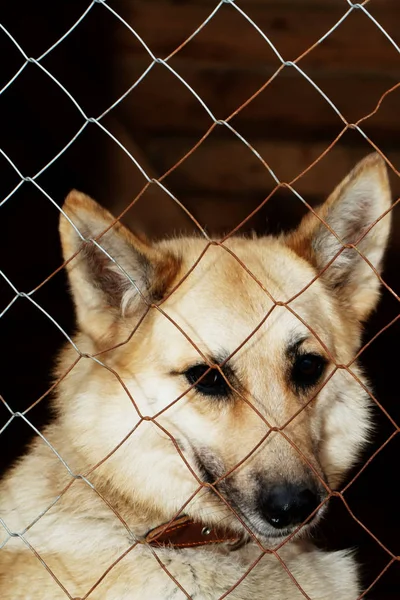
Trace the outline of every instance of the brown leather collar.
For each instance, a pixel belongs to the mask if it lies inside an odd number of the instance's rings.
[[[236,549],[242,545],[244,539],[239,534],[219,527],[207,527],[200,523],[195,522],[185,515],[176,519],[169,524],[167,523],[153,529],[146,535],[145,540],[148,544],[154,547],[166,547],[179,549],[200,547],[206,545],[228,543],[231,550]]]

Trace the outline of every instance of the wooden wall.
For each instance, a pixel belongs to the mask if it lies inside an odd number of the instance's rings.
[[[298,175],[331,144],[344,127],[343,121],[315,88],[294,67],[286,66],[261,93],[229,122],[261,155],[282,181],[289,181]],[[169,59],[168,63],[204,101],[217,119],[226,119],[273,77],[281,63],[267,43],[248,21],[232,6],[225,4],[194,38]],[[353,11],[327,38],[299,61],[298,65],[330,99],[349,123],[354,123],[374,110],[383,93],[400,81],[400,57],[398,52],[371,20],[359,9]],[[265,167],[228,128],[221,125],[215,128],[203,144],[165,180],[170,190],[211,230],[220,231],[234,226],[272,190],[273,182]],[[163,65],[157,64],[114,111],[113,116],[134,154],[136,144],[139,159],[144,155],[155,176],[162,175],[193,147],[211,126],[212,120],[200,103],[178,78]],[[238,4],[269,38],[285,60],[292,61],[304,53],[346,13],[349,4],[340,0],[309,1],[289,0],[248,0]],[[168,0],[139,1],[115,0],[111,6],[133,27],[157,57],[167,58],[201,25],[217,4],[211,1],[183,2]],[[321,201],[361,157],[372,150],[360,133],[349,129],[330,153],[316,166],[296,182],[295,188],[310,201]],[[120,23],[115,26],[112,70],[116,97],[129,88],[151,63],[150,57],[130,31]],[[400,170],[400,151],[398,140],[400,92],[400,87],[386,97],[376,114],[361,124],[362,128]],[[400,17],[395,0],[373,0],[366,6],[397,43]],[[263,228],[266,211],[251,223],[258,229]],[[122,189],[118,195],[123,206],[131,197]],[[126,178],[133,180],[135,176],[130,164],[126,163]],[[399,195],[400,187],[397,176],[393,181],[395,194]],[[288,198],[291,213],[297,203]]]

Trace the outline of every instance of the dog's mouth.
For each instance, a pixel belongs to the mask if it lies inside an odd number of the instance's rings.
[[[247,529],[261,541],[271,541],[278,542],[290,536],[298,538],[306,536],[310,534],[311,529],[315,527],[320,520],[325,510],[325,505],[319,508],[305,517],[302,521],[298,519],[283,526],[276,527],[267,520],[264,515],[254,510],[242,509],[236,504],[235,511],[240,517],[243,522],[246,526],[247,535],[248,533]]]
[[[266,480],[259,474],[255,474],[254,479],[256,484],[251,493],[242,490],[247,486],[239,486],[234,476],[223,477],[224,470],[214,456],[212,462],[205,460],[205,456],[195,453],[196,462],[199,474],[204,483],[210,485],[208,492],[219,499],[221,511],[225,514],[222,518],[228,527],[240,532],[244,537],[250,537],[251,533],[261,540],[271,540],[278,541],[294,534],[296,537],[309,534],[311,529],[318,523],[326,508],[324,501],[325,494],[321,486],[312,479],[308,478],[295,483],[287,481],[274,481]],[[218,511],[214,511],[214,515],[218,519]]]

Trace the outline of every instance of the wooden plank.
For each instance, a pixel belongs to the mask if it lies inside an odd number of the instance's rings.
[[[304,9],[317,6],[321,7],[322,2],[325,6],[337,6],[344,0],[260,0],[241,0],[240,6],[244,9],[248,10],[248,7],[260,6],[267,7],[282,7],[291,8],[294,6],[300,6]],[[391,10],[398,6],[398,0],[367,0],[365,6],[371,13],[371,9],[375,9],[379,5]],[[214,0],[186,0],[186,3],[192,5],[205,5],[214,9],[219,1]],[[164,0],[164,2],[169,3],[174,2],[178,4],[179,2],[183,3],[185,0]],[[161,0],[141,0],[146,2],[159,4]],[[345,7],[347,10],[347,6],[345,3]]]
[[[214,197],[210,196],[194,196],[188,193],[181,193],[181,200],[210,235],[222,236],[232,230],[249,216],[253,211],[259,207],[263,200],[262,196],[235,195]],[[298,199],[289,192],[281,191],[272,196],[265,205],[260,208],[251,219],[247,221],[240,230],[241,233],[255,231],[260,234],[278,234],[283,230],[288,230],[295,227],[307,210]]]
[[[274,44],[285,60],[294,60],[334,27],[349,8],[346,2],[327,3],[323,1],[307,6],[297,1],[291,5],[267,2],[258,4],[242,2],[238,4]],[[326,67],[353,70],[399,71],[400,65],[399,53],[370,19],[360,10],[355,9],[323,42],[301,61],[301,66],[305,68]],[[183,57],[220,62],[232,62],[249,66],[274,64],[279,65],[279,60],[266,42],[253,26],[232,5],[223,5],[207,24],[180,53]],[[166,0],[133,2],[129,0],[115,0],[113,6],[140,35],[156,56],[163,58],[172,52],[190,36],[209,16],[211,7],[204,4]],[[368,6],[374,16],[394,39],[398,39],[400,12],[393,3],[376,2],[372,1]],[[115,34],[116,52],[143,55],[143,49],[131,32],[121,24]]]
[[[274,180],[260,160],[240,141],[232,135],[231,139],[221,139],[209,138],[171,174],[167,180],[178,195],[185,189],[194,193],[206,193],[216,197],[220,195],[235,194],[266,196],[275,186]],[[294,188],[302,195],[322,199],[333,190],[338,183],[355,165],[358,161],[371,151],[371,147],[366,143],[357,147],[348,144],[354,143],[356,132],[349,132],[348,136],[334,146],[324,158],[294,184]],[[256,149],[273,170],[280,181],[289,182],[296,177],[324,152],[329,144],[298,141],[279,141],[259,140],[254,144]],[[192,139],[175,139],[163,138],[149,141],[145,146],[146,153],[161,173],[178,161],[194,144],[198,140]],[[400,151],[386,153],[395,166],[400,170]],[[400,179],[393,177],[393,186],[396,197],[400,196]]]
[[[180,199],[210,235],[222,236],[232,230],[249,216],[253,211],[259,207],[264,199],[263,195],[249,195],[248,193],[212,196],[208,195],[194,195],[188,191],[181,191]],[[293,194],[289,191],[279,190],[272,196],[268,200],[240,229],[241,233],[255,231],[259,234],[278,234],[296,227],[304,215],[308,212],[308,208]],[[400,226],[400,211],[394,209],[393,214],[393,232],[397,231]],[[392,252],[400,249],[400,236],[392,235],[390,246]],[[307,196],[307,200],[314,208],[323,201],[323,197],[316,198]]]
[[[174,200],[156,184],[152,183],[147,189],[143,195],[124,216],[122,220],[131,230],[139,234],[144,234],[152,238],[161,238],[173,231],[190,231],[195,230],[195,226],[188,216]],[[115,143],[110,143],[104,149],[107,154],[107,183],[110,188],[107,206],[116,217],[127,207],[146,184],[145,178],[126,153],[116,147]],[[154,177],[155,171],[149,158],[136,142],[134,137],[130,135],[125,126],[112,113],[107,117],[106,124],[108,129],[124,147],[138,162],[150,178]]]
[[[338,132],[343,123],[328,103],[310,83],[292,69],[287,68],[254,100],[235,119],[233,123],[246,133],[251,132],[274,137],[281,136],[328,136]],[[175,133],[200,134],[210,126],[212,121],[200,103],[184,85],[162,65],[156,65],[116,110],[131,129],[140,132],[162,134]],[[225,119],[260,88],[274,72],[267,69],[240,68],[236,65],[217,66],[210,63],[198,63],[181,59],[176,65],[177,71],[204,101],[217,119]],[[384,92],[397,83],[398,79],[383,72],[379,76],[354,73],[346,75],[328,69],[311,71],[310,76],[320,88],[333,102],[349,122],[353,122],[371,112]],[[367,130],[380,139],[399,130],[400,88],[387,97],[377,114],[365,124]],[[115,63],[116,96],[125,92],[147,67],[149,61],[141,60],[123,54]]]

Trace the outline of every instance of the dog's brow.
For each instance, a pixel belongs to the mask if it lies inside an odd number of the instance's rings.
[[[302,344],[309,339],[309,336],[302,334],[296,333],[298,334],[293,334],[290,338],[286,351],[288,355],[290,355],[297,354]]]
[[[223,350],[218,352],[218,354],[209,357],[209,360],[214,364],[218,365],[222,365],[229,361],[230,353],[226,351]]]
[[[222,366],[225,373],[227,374],[234,375],[234,369],[229,362],[230,352],[222,351],[215,355],[211,354],[205,354],[208,360],[208,364],[218,366]],[[185,366],[186,367],[176,370],[171,370],[169,375],[179,375],[186,371],[188,367],[197,364],[203,364],[204,362],[199,356],[199,360],[189,360]]]

